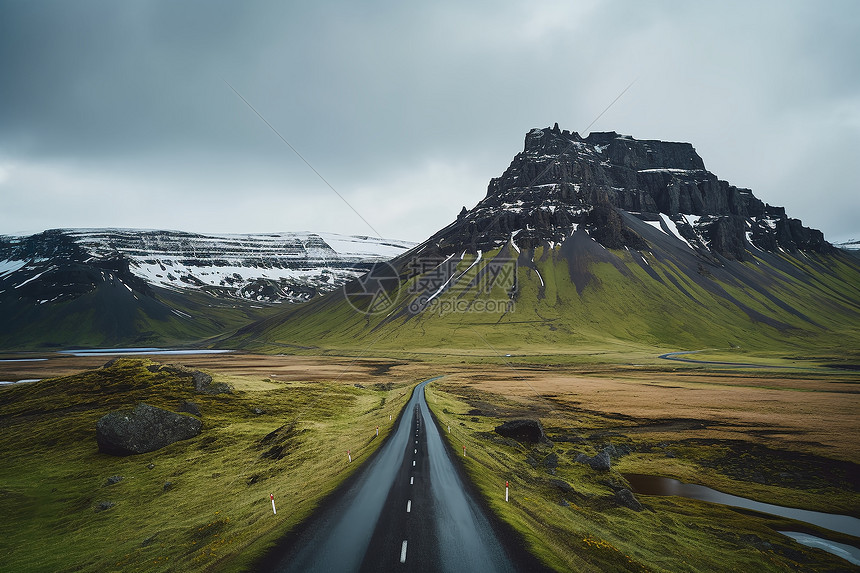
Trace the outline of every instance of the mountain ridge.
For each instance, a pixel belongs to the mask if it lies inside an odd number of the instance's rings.
[[[784,208],[768,205],[753,195],[751,190],[731,185],[705,169],[704,162],[690,143],[640,140],[613,132],[594,132],[584,138],[575,132],[559,129],[557,123],[553,128],[533,129],[526,134],[523,148],[500,177],[491,179],[485,197],[470,211],[464,207],[456,221],[434,236],[438,240],[468,245],[484,250],[498,246],[518,229],[518,243],[530,247],[543,242],[559,242],[583,224],[593,230],[613,221],[613,215],[605,208],[591,217],[592,208],[605,205],[638,214],[645,220],[657,220],[659,212],[669,216],[683,238],[694,243],[701,254],[743,260],[750,248],[771,251],[779,249],[829,252],[833,249],[820,231],[803,226],[800,220],[787,217]],[[631,235],[624,236],[622,226],[617,232],[604,234],[608,246],[641,248],[643,244]]]
[[[374,262],[383,261],[408,249],[412,243],[323,233],[282,233],[231,235],[131,229],[57,229],[22,237],[0,235],[0,348],[82,345],[105,346],[169,343],[188,344],[221,334],[267,314],[277,305],[301,302],[337,288],[366,271]]]

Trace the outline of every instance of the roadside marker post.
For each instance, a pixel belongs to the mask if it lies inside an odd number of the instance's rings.
[[[451,430],[450,429],[450,425],[447,426],[448,430],[448,432],[449,434]]]
[[[466,447],[467,446],[463,445],[463,455],[465,458],[466,454]]]
[[[352,460],[351,457],[351,452],[352,451],[348,450],[348,460],[350,464]]]
[[[273,494],[270,494],[271,503],[272,503],[273,514],[276,515],[276,510],[274,498]]]
[[[506,481],[505,492],[505,501],[508,502],[509,500],[509,483],[510,482]]]
[[[379,426],[377,426],[376,429],[376,435],[378,438],[379,432]]]

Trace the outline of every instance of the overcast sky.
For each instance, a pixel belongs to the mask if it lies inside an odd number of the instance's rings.
[[[62,227],[130,227],[212,232],[328,231],[421,241],[484,197],[489,179],[503,173],[531,127],[559,126],[580,132],[635,79],[635,83],[590,130],[617,131],[638,138],[692,142],[710,171],[822,231],[831,242],[860,236],[860,1],[670,2],[491,1],[367,2],[82,1],[0,0],[0,235]],[[233,93],[224,80],[233,85],[371,225],[366,224]]]

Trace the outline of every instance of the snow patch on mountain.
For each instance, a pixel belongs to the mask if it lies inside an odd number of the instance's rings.
[[[200,234],[172,231],[117,229],[75,229],[51,231],[27,237],[0,237],[0,278],[13,277],[16,288],[37,280],[46,272],[59,265],[75,263],[100,268],[108,261],[125,261],[129,273],[149,285],[174,291],[202,290],[216,296],[236,297],[261,302],[302,302],[320,293],[333,290],[364,273],[375,263],[390,260],[413,247],[414,243],[361,236],[303,232],[262,234]]]
[[[4,260],[0,262],[0,278],[4,277],[17,271],[24,267],[28,262],[24,260]]]
[[[681,235],[676,224],[670,217],[663,213],[660,214],[661,219],[665,226],[670,230],[671,234],[688,246],[689,248],[693,249],[692,245]]]

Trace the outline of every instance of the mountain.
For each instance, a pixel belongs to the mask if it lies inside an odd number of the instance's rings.
[[[636,139],[612,132],[582,136],[555,127],[528,131],[524,147],[501,176],[490,181],[485,198],[422,244],[342,289],[247,326],[226,343],[263,350],[286,344],[312,344],[328,347],[347,347],[365,339],[377,348],[456,351],[471,349],[544,352],[567,351],[619,341],[653,347],[685,349],[738,347],[764,349],[815,348],[834,353],[860,346],[860,263],[824,240],[823,234],[786,215],[785,208],[765,204],[748,189],[735,187],[711,174],[691,144]]]
[[[224,333],[271,312],[276,305],[302,302],[335,289],[369,269],[374,262],[390,259],[411,247],[412,243],[331,234],[289,233],[250,235],[207,235],[170,231],[94,229],[90,230],[52,230],[27,237],[0,236],[0,348],[60,347],[74,345],[103,346],[154,344],[184,344]]]
[[[835,246],[852,255],[860,258],[860,240],[852,240],[836,244]]]
[[[613,214],[624,211],[674,234],[706,258],[717,260],[722,257],[744,261],[749,250],[809,250],[821,253],[833,250],[820,231],[804,227],[799,220],[788,218],[784,208],[767,205],[755,197],[750,190],[735,187],[706,170],[702,160],[690,144],[635,139],[612,132],[591,134],[584,139],[575,133],[560,130],[557,125],[551,129],[535,129],[526,134],[524,151],[516,155],[503,176],[491,180],[486,197],[471,211],[463,210],[457,221],[439,233],[435,239],[445,251],[464,245],[474,249],[490,250],[504,242],[516,231],[516,244],[529,248],[548,242],[560,243],[582,224],[603,245],[610,248],[646,248],[645,243]]]

